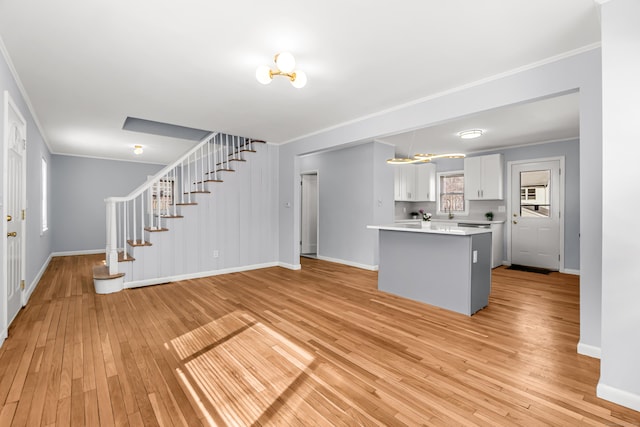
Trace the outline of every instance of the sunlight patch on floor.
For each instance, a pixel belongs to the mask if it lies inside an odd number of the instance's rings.
[[[268,420],[284,405],[288,406],[284,413],[290,410],[292,403],[282,396],[289,388],[299,388],[299,378],[314,360],[312,355],[272,329],[243,312],[233,312],[172,340],[171,346],[182,362],[182,368],[177,369],[179,377],[201,410],[210,425],[250,425],[260,420]],[[282,420],[283,414],[279,413],[277,418]]]

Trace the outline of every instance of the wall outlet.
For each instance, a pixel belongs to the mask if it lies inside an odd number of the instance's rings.
[[[218,250],[214,250],[213,253],[213,258],[218,258],[219,256],[219,252]]]

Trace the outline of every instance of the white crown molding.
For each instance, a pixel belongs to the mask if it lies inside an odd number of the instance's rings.
[[[437,93],[405,103],[364,116],[332,126],[291,139],[283,142],[278,145],[284,145],[292,143],[350,125],[381,116],[415,105],[439,98],[479,86],[517,74],[584,53],[601,47],[601,42],[597,42],[569,51],[523,66],[513,69],[473,82]]]
[[[18,88],[23,99],[26,104],[40,134],[40,135],[48,149],[50,153],[54,153],[46,135],[28,95],[26,90],[15,68],[5,44],[1,36],[0,37],[0,50],[5,61]]]

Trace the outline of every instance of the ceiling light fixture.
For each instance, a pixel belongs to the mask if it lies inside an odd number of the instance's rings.
[[[305,86],[307,82],[307,76],[303,71],[295,70],[295,59],[291,53],[287,52],[283,52],[275,55],[274,60],[276,66],[276,70],[272,70],[269,66],[265,65],[259,66],[256,71],[256,78],[261,84],[270,84],[274,76],[278,75],[288,77],[292,85],[297,88],[301,88]]]
[[[140,145],[135,145],[134,148],[134,154],[139,155],[143,153],[143,147]]]
[[[396,158],[388,159],[386,162],[390,164],[396,164],[394,165],[403,164],[428,163],[435,159],[446,158],[454,159],[455,158],[464,158],[466,154],[460,153],[434,154],[427,154],[417,153],[411,158]]]
[[[483,135],[483,130],[479,129],[471,129],[473,130],[469,130],[458,132],[457,136],[458,135],[461,139],[472,139],[477,138]]]

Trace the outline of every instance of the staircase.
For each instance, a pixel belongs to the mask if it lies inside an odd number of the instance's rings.
[[[216,191],[220,194],[225,178],[242,173],[251,173],[243,166],[265,141],[218,133],[211,133],[180,158],[163,169],[125,197],[111,197],[106,199],[106,259],[104,265],[94,267],[94,284],[97,294],[117,292],[125,288],[162,283],[193,277],[201,277],[218,270],[216,260],[220,256],[216,244],[216,233],[211,224],[221,222],[215,215],[227,217],[238,214],[242,192],[249,190],[241,188],[226,189],[226,205],[236,207],[227,211],[224,206],[211,208]]]

